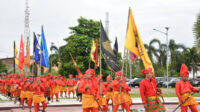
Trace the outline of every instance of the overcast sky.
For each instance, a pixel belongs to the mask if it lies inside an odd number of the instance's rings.
[[[68,37],[70,35],[70,31],[68,27],[77,25],[77,20],[80,16],[84,17],[88,19],[101,20],[105,27],[105,13],[109,11],[109,37],[114,43],[115,36],[119,37],[118,38],[119,46],[119,51],[122,52],[124,47],[124,40],[125,40],[128,12],[129,7],[131,7],[133,12],[134,17],[141,36],[144,43],[148,43],[151,39],[155,38],[159,39],[163,42],[166,42],[164,34],[151,30],[155,28],[165,32],[164,27],[169,27],[169,38],[176,40],[177,43],[182,43],[188,47],[192,47],[194,42],[194,37],[192,31],[193,24],[196,20],[198,13],[200,13],[200,0],[29,0],[30,12],[30,20],[31,40],[31,44],[32,42],[32,32],[41,33],[41,25],[43,25],[46,39],[49,48],[51,42],[54,42],[56,46],[60,46],[65,44],[64,38]],[[16,40],[17,46],[19,50],[20,37],[24,30],[24,20],[25,0],[0,0],[0,58],[13,57],[13,41]]]

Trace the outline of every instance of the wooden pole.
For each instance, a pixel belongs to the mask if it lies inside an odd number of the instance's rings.
[[[101,46],[102,48],[101,43],[102,43],[101,40],[101,35],[102,37],[101,32],[101,24],[102,24],[100,19],[100,58],[99,56],[100,62],[100,76],[102,73],[102,66],[101,57],[102,51]],[[100,96],[101,94],[101,81],[99,82],[100,84]]]

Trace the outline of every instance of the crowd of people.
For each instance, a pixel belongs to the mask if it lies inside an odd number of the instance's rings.
[[[60,93],[60,97],[64,97],[64,92],[66,97],[70,98],[70,94],[72,93],[74,98],[75,90],[75,88],[74,88],[78,81],[79,79],[77,74],[76,76],[76,80],[73,79],[73,75],[70,74],[68,79],[66,80],[65,81],[65,77],[60,75],[56,76],[50,75],[51,74],[46,75],[42,75],[39,77],[34,77],[36,78],[31,77],[27,78],[24,73],[23,73],[19,75],[16,73],[11,74],[6,76],[1,76],[0,83],[0,90],[1,94],[5,96],[10,98],[10,100],[14,99],[14,103],[16,103],[18,100],[22,106],[22,109],[24,109],[24,103],[27,103],[28,107],[30,110],[31,111],[32,104],[34,104],[34,111],[37,112],[38,112],[39,108],[39,103],[42,103],[43,107],[43,111],[45,111],[46,108],[48,103],[51,101],[52,103],[54,100],[54,95],[56,98],[57,103],[59,100],[59,95]]]
[[[121,71],[116,72],[114,80],[109,74],[106,78],[105,83],[103,80],[103,75],[95,75],[95,71],[93,69],[89,69],[82,75],[76,75],[76,78],[74,80],[73,75],[70,74],[68,79],[66,80],[64,76],[60,75],[54,76],[49,74],[38,77],[33,78],[33,77],[26,78],[23,73],[19,75],[15,73],[5,76],[1,76],[0,81],[0,91],[2,95],[10,97],[11,101],[13,98],[15,103],[19,100],[23,110],[24,108],[24,103],[27,103],[28,107],[31,111],[32,104],[34,104],[34,111],[37,112],[39,111],[39,104],[42,103],[43,108],[43,112],[45,112],[45,110],[49,101],[54,102],[54,95],[58,103],[59,99],[59,96],[69,98],[72,92],[74,98],[76,92],[77,100],[82,101],[82,106],[83,112],[99,112],[99,110],[104,112],[108,112],[108,104],[111,99],[112,104],[112,108],[113,112],[117,112],[119,106],[127,112],[130,112],[130,108],[132,105],[132,101],[131,97],[129,93],[131,89],[126,83],[126,79]],[[156,80],[152,68],[148,68],[141,71],[141,74],[145,76],[145,77],[140,84],[140,95],[146,112],[165,112],[166,110],[164,105],[159,97],[162,97],[162,93],[161,89],[157,87]],[[187,67],[183,64],[180,71],[181,80],[176,84],[176,93],[178,97],[179,101],[181,105],[181,112],[187,112],[189,106],[192,112],[198,112],[196,107],[198,104],[194,98],[189,93],[195,92],[199,92],[199,89],[194,88],[187,79],[189,74]],[[188,99],[188,95],[190,98]]]

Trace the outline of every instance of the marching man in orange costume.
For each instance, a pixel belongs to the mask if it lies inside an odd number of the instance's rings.
[[[73,93],[73,97],[74,99],[75,89],[74,87],[76,82],[75,81],[73,78],[73,75],[69,74],[69,79],[67,79],[68,93],[68,97],[70,98],[71,91]]]
[[[98,87],[97,97],[98,97],[99,108],[102,109],[103,112],[108,112],[108,108],[105,95],[106,93],[106,89],[103,83],[102,77],[104,76],[102,74],[100,75],[96,78]],[[103,108],[100,107],[103,106]]]
[[[126,84],[126,80],[124,76],[123,78],[123,82],[122,82],[124,86],[124,88],[122,88],[122,92],[124,100],[125,103],[130,105],[129,106],[129,108],[128,106],[129,110],[132,104],[132,100],[131,97],[129,93],[130,90],[131,92],[131,88],[127,85],[129,84]],[[122,108],[124,109],[125,108],[122,104]]]
[[[20,91],[20,96],[21,102],[20,102],[22,106],[22,109],[24,109],[24,102],[26,98],[26,83],[27,81],[25,76],[23,80],[20,84],[21,92]]]
[[[113,89],[113,101],[112,99],[113,103],[113,112],[117,112],[118,109],[121,104],[124,108],[125,108],[127,112],[130,112],[130,107],[128,102],[124,102],[127,100],[124,99],[124,95],[121,93],[123,89],[128,89],[126,85],[125,84],[124,82],[123,84],[123,80],[121,75],[123,75],[121,71],[119,71],[115,73],[116,80],[113,80],[111,85]]]
[[[146,112],[165,112],[165,108],[163,104],[161,102],[157,95],[157,85],[155,77],[153,73],[152,68],[148,68],[141,71],[142,76],[143,75],[145,75],[145,79],[142,80],[140,84],[140,95]]]
[[[192,92],[199,92],[199,90],[195,89],[190,83],[188,80],[188,78],[189,74],[188,69],[184,63],[181,67],[180,73],[181,79],[180,81],[176,83],[176,93],[178,97],[179,101],[179,103],[183,103],[181,106],[181,112],[188,112],[188,106],[191,110],[191,112],[198,112],[197,108],[196,107],[198,104],[192,95],[191,97],[190,94]],[[182,102],[188,97],[190,96],[190,98],[184,103]]]
[[[95,74],[93,69],[88,69],[86,72],[85,77],[86,78],[82,80],[79,85],[79,88],[78,88],[81,93],[83,93],[82,98],[82,104],[83,112],[90,112],[90,111],[94,112],[98,112],[98,105],[97,101],[98,99],[96,95],[98,91],[97,87],[96,86]]]
[[[45,110],[47,106],[46,100],[44,96],[45,86],[45,84],[43,83],[41,83],[41,81],[40,77],[36,77],[35,80],[36,80],[34,84],[33,85],[33,90],[34,94],[33,92],[33,98],[34,108],[35,112],[38,112],[39,110],[39,104],[42,103],[43,107],[43,112],[45,112]]]
[[[108,108],[109,99],[110,100],[114,99],[113,98],[113,90],[111,86],[112,79],[110,75],[108,75],[106,79],[107,82],[104,83],[104,85],[106,89],[106,94],[107,108]],[[112,102],[113,104],[113,101]]]
[[[106,81],[104,84],[106,88],[106,95],[107,105],[110,99],[112,100],[113,96],[113,91],[111,85],[112,79],[110,75],[108,75],[106,79],[107,83]]]
[[[60,92],[60,96],[63,97],[63,93],[65,93],[65,97],[67,97],[66,93],[67,95],[67,92],[66,81],[64,76],[62,76],[61,85],[62,86]]]
[[[60,83],[58,79],[57,78],[59,77],[54,77],[52,82],[51,85],[52,94],[51,95],[52,103],[53,101],[54,94],[56,96],[56,100],[58,103],[59,99],[58,101],[59,98],[59,94],[58,96],[60,90],[59,89],[59,85]]]
[[[32,103],[33,99],[33,78],[31,77],[29,77],[29,83],[28,81],[26,85],[27,87],[27,94],[26,95],[27,99],[28,107],[30,110],[30,112],[31,112]]]

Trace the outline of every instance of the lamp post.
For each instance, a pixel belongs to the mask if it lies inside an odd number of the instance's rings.
[[[167,71],[166,69],[167,79],[167,89],[168,87],[168,81],[169,83],[168,76],[168,33],[169,27],[165,27],[166,31],[167,32],[163,32],[159,30],[155,29],[153,29],[153,30],[161,33],[165,35],[166,35],[166,46],[167,44],[166,53],[166,67]]]

